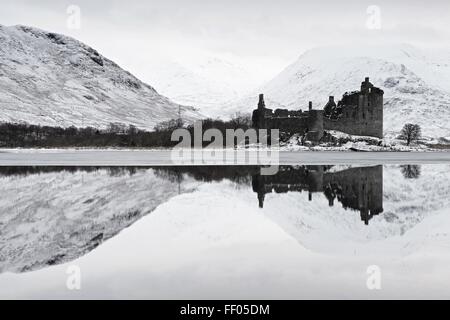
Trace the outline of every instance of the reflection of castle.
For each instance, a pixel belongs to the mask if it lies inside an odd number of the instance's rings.
[[[309,201],[312,201],[313,192],[323,192],[327,198],[330,206],[333,206],[335,200],[339,201],[346,210],[348,208],[360,211],[362,222],[363,220],[366,225],[373,216],[383,212],[383,167],[381,166],[350,168],[345,170],[334,172],[329,171],[327,166],[303,166],[299,167],[281,167],[278,173],[274,175],[254,175],[252,180],[253,190],[258,194],[259,206],[263,207],[265,195],[272,192],[279,193],[309,191]]]
[[[292,111],[285,109],[277,109],[274,111],[265,107],[264,98],[261,93],[257,109],[253,111],[252,121],[255,128],[260,129],[278,129],[282,132],[290,134],[299,134],[304,135],[305,139],[310,141],[317,142],[322,138],[325,130],[336,130],[355,135],[370,136],[381,138],[383,137],[383,91],[375,87],[374,87],[367,77],[361,85],[361,90],[344,94],[341,101],[336,104],[333,97],[329,97],[328,103],[324,106],[323,110],[313,110],[311,101],[307,111],[298,110]]]

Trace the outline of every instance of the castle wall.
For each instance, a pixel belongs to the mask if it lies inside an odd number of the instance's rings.
[[[266,128],[271,129],[280,129],[280,131],[290,134],[298,133],[302,134],[306,132],[308,128],[308,118],[304,116],[300,117],[274,118],[265,118],[266,124]]]
[[[347,133],[353,135],[367,136],[371,136],[375,137],[382,138],[382,131],[380,128],[381,123],[375,119],[369,119],[359,118],[359,112],[353,110],[356,108],[344,108],[349,110],[345,110],[342,116],[337,119],[329,119],[324,117],[323,125],[325,130],[335,130]]]
[[[319,140],[323,137],[324,127],[323,122],[324,118],[324,114],[323,110],[310,110],[309,112],[308,123],[308,130],[307,134],[306,139],[310,141],[321,141]]]
[[[364,95],[364,94],[355,93],[355,94],[348,96],[344,96],[341,107],[343,111],[337,119],[331,119],[324,116],[323,125],[324,130],[335,130],[344,132],[352,135],[371,136],[379,138],[383,138],[383,98],[382,94],[373,93]]]
[[[259,110],[255,110],[254,117],[257,121],[254,127],[268,129],[279,129],[280,131],[291,135],[296,134],[304,134],[308,132],[307,139],[311,141],[318,141],[322,138],[324,126],[323,125],[323,110],[312,110],[308,112],[294,111],[287,112],[278,110],[273,114],[265,109],[263,116],[259,116]]]

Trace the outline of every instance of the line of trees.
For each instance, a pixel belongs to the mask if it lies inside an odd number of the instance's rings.
[[[181,119],[174,119],[168,121],[162,122],[155,126],[154,131],[147,131],[139,129],[132,125],[127,126],[122,124],[112,123],[105,129],[102,130],[91,127],[79,128],[72,126],[67,128],[35,125],[20,123],[0,123],[0,148],[56,148],[79,147],[122,147],[139,148],[162,147],[174,147],[179,141],[171,141],[172,133],[175,129],[185,127],[193,134],[194,130],[192,125],[185,125]],[[249,115],[236,114],[231,120],[227,121],[216,119],[204,119],[202,125],[204,131],[211,128],[219,129],[225,135],[226,129],[236,129],[240,128],[246,130],[251,127],[251,121]]]
[[[132,167],[128,166],[124,167],[116,166],[112,167],[68,166],[61,167],[55,166],[18,166],[6,166],[0,168],[0,176],[24,176],[47,173],[64,172],[72,173],[81,172],[91,173],[100,170],[106,170],[110,176],[122,176],[127,175],[132,176],[138,172],[141,172],[149,169],[153,169],[155,174],[160,177],[168,180],[172,182],[181,182],[188,176],[198,181],[209,182],[216,181],[229,180],[241,185],[250,185],[252,180],[252,175],[258,175],[260,171],[259,166],[180,166]]]
[[[194,130],[193,125],[187,125],[180,119],[173,119],[157,124],[152,132],[139,129],[132,125],[127,126],[122,124],[112,123],[105,129],[100,130],[92,127],[80,128],[72,126],[67,128],[35,125],[20,123],[0,123],[0,148],[56,148],[79,147],[103,147],[148,148],[161,147],[168,148],[173,147],[180,142],[171,140],[172,132],[179,128],[187,128],[193,138]],[[227,129],[239,129],[248,130],[252,125],[250,115],[237,113],[228,121],[217,119],[206,119],[202,121],[202,128],[203,132],[209,129],[218,129],[225,138]],[[408,123],[403,128],[398,138],[404,140],[408,146],[421,138],[421,126]],[[284,141],[290,137],[280,137]],[[211,142],[205,141],[203,145],[207,145]]]
[[[127,127],[124,131],[123,126],[113,125],[104,130],[100,130],[90,127],[84,128],[68,127],[68,128],[21,124],[2,123],[0,126],[0,147],[7,148],[38,148],[42,147],[49,148],[80,147],[157,147],[155,146],[167,147],[171,145],[170,132],[160,131],[148,132],[140,130],[132,126]]]

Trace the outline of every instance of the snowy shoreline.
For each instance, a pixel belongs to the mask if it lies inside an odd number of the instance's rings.
[[[83,147],[74,148],[0,148],[0,153],[48,153],[81,152],[107,152],[111,151],[118,152],[152,152],[181,151],[186,152],[190,151],[196,153],[225,152],[243,152],[245,151],[250,153],[257,152],[273,152],[277,151],[295,153],[318,153],[325,152],[348,153],[361,152],[380,153],[384,152],[395,153],[410,153],[437,152],[441,153],[450,152],[450,148],[446,149],[424,148],[406,148],[399,148],[377,147],[370,149],[356,148],[352,149],[348,146],[333,147],[321,146],[313,146],[309,147],[305,146],[299,146],[286,145],[276,148],[252,147],[231,149],[233,148],[209,149],[205,148],[201,149],[192,149],[186,148],[182,149],[166,148],[94,148],[90,147],[82,148]]]

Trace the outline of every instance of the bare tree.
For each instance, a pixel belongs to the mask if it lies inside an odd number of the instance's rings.
[[[135,135],[139,132],[138,131],[137,127],[131,124],[130,124],[127,129],[127,133],[130,135]]]
[[[111,121],[107,127],[106,131],[109,133],[116,134],[118,134],[126,132],[126,125],[121,123],[112,123]]]
[[[233,126],[235,129],[242,128],[247,128],[251,127],[252,122],[251,115],[248,113],[246,113],[236,112],[231,118],[230,122]]]
[[[401,171],[403,175],[406,179],[418,179],[421,173],[421,169],[419,165],[402,165],[401,167]]]
[[[158,132],[165,131],[174,131],[175,129],[182,128],[184,124],[183,120],[179,118],[177,119],[173,119],[166,121],[161,122],[156,125],[154,129]]]
[[[398,138],[406,141],[407,146],[409,146],[411,142],[419,140],[421,137],[421,128],[418,124],[414,124],[408,123],[404,125]]]

